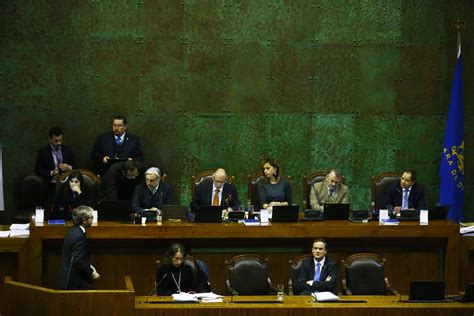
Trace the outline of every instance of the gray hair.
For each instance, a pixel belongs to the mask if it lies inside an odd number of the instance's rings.
[[[159,178],[161,178],[161,172],[159,168],[155,167],[151,167],[146,170],[145,175],[148,174],[153,174],[157,176]]]
[[[72,218],[73,222],[75,225],[79,225],[83,223],[83,221],[93,216],[92,215],[93,209],[90,207],[85,205],[81,205],[77,207],[72,211]]]

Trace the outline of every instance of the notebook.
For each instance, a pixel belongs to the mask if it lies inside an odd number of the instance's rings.
[[[411,281],[410,285],[409,296],[408,302],[445,302],[445,281]]]
[[[350,205],[351,204],[348,203],[344,204],[324,204],[324,215],[323,213],[324,220],[348,220],[349,218],[350,209]]]
[[[435,205],[429,209],[428,216],[429,220],[445,220],[447,216],[449,210],[451,206],[452,205]]]
[[[131,220],[131,202],[129,201],[105,200],[101,200],[97,202],[98,214],[98,220],[111,221],[125,221],[127,222]]]
[[[290,205],[288,206],[273,206],[272,211],[272,220],[271,218],[272,223],[285,222],[298,222],[299,214],[299,206],[297,205]]]
[[[188,208],[190,208],[186,205],[162,205],[161,208],[161,212],[163,221],[186,221],[188,218]]]
[[[222,222],[222,213],[223,207],[221,206],[197,206],[194,212],[195,215],[194,222],[199,223],[218,223]]]
[[[78,205],[74,204],[54,203],[46,205],[45,210],[45,220],[71,220],[72,218],[72,210]]]

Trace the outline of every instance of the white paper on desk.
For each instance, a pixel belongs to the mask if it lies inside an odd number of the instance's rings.
[[[379,212],[379,223],[382,224],[382,220],[387,219],[389,219],[388,210],[386,209],[380,209]]]
[[[474,226],[466,226],[462,227],[461,225],[460,230],[460,234],[466,235],[466,234],[470,233],[474,233]]]
[[[10,229],[11,230],[28,230],[30,226],[30,224],[28,223],[24,224],[11,224]]]
[[[40,223],[44,222],[44,209],[42,208],[36,208],[35,211],[35,223]]]
[[[223,298],[208,299],[204,299],[204,298],[200,301],[203,303],[221,303],[223,302]]]
[[[30,231],[28,230],[20,230],[16,229],[18,230],[11,230],[10,233],[10,238],[15,237],[29,237],[30,233]]]
[[[194,294],[195,297],[203,299],[210,299],[223,298],[223,296],[221,295],[216,294],[212,292],[207,292],[205,293],[198,293]]]
[[[269,221],[269,217],[268,210],[264,209],[263,208],[260,212],[260,222],[263,223],[268,223]]]
[[[10,233],[10,231],[0,231],[0,238],[5,238],[9,237]]]
[[[335,295],[331,292],[315,292],[311,295],[315,297],[317,301],[323,302],[328,301],[339,301],[340,299],[339,297]]]
[[[420,210],[420,225],[428,225],[429,221],[428,212],[428,210]]]
[[[181,292],[183,293],[178,293],[172,294],[172,297],[174,301],[196,301],[199,299],[193,294],[192,294]]]

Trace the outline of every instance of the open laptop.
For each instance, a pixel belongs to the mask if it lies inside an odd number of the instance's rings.
[[[411,281],[410,286],[409,294],[409,298],[407,302],[424,302],[422,303],[429,302],[445,302],[445,281]]]
[[[430,208],[428,213],[428,217],[430,221],[433,220],[445,220],[447,216],[449,210],[451,206],[452,205],[435,205]]]
[[[221,206],[197,206],[195,210],[194,211],[195,216],[194,221],[196,223],[218,223],[222,222],[222,213],[223,207]]]
[[[273,206],[272,211],[272,220],[271,218],[272,223],[285,222],[298,222],[299,216],[299,206],[297,205],[290,205],[288,206]]]
[[[97,201],[98,215],[98,221],[110,221],[131,222],[131,201],[104,200]]]
[[[350,206],[349,202],[344,204],[324,204],[324,211],[323,216],[324,220],[349,220]]]
[[[188,208],[190,208],[186,205],[162,205],[161,208],[161,212],[163,221],[187,221],[188,217]]]
[[[76,204],[58,203],[49,203],[45,208],[45,220],[71,220],[72,218],[72,210],[77,206]]]

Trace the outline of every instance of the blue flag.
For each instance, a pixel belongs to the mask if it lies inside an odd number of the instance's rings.
[[[462,63],[460,48],[456,64],[452,83],[449,110],[442,153],[442,157],[440,165],[440,192],[439,203],[451,205],[448,215],[448,218],[458,222],[462,220],[463,215],[464,193],[464,120],[463,97]]]

